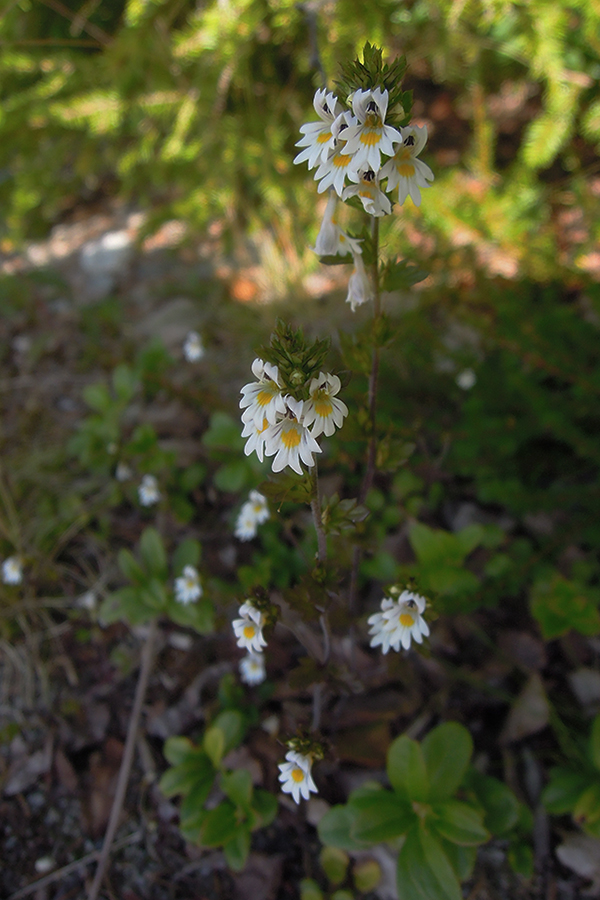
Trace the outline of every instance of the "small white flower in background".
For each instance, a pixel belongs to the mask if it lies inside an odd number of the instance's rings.
[[[123,462],[118,462],[115,472],[115,476],[116,480],[120,482],[124,482],[131,479],[133,473],[131,469],[127,464]]]
[[[23,575],[21,558],[17,556],[11,556],[3,561],[2,566],[2,581],[6,584],[18,585],[22,582]]]
[[[457,375],[455,380],[457,385],[464,390],[470,390],[475,384],[477,379],[474,370],[468,367]]]
[[[231,623],[237,640],[237,646],[245,649],[251,652],[260,653],[267,643],[262,634],[262,628],[265,624],[264,617],[261,611],[254,606],[251,601],[246,601],[239,609],[239,614],[240,618],[236,619]]]
[[[309,467],[315,466],[315,462],[313,454],[321,452],[321,448],[302,421],[303,403],[287,396],[286,401],[288,412],[282,420],[268,429],[265,444],[265,451],[268,456],[275,456],[272,465],[272,472],[282,471],[286,466],[290,466],[297,474],[302,475],[303,471],[300,461]]]
[[[151,474],[144,475],[140,484],[138,487],[138,498],[142,506],[150,506],[156,504],[160,498],[157,479]]]
[[[308,123],[301,126],[300,131],[304,136],[296,143],[297,147],[305,148],[293,159],[294,165],[306,161],[310,170],[322,159],[326,159],[329,149],[333,145],[334,137],[332,133],[332,125],[342,110],[335,95],[323,88],[315,93],[313,104],[315,110],[321,121]]]
[[[251,490],[249,496],[249,500],[248,502],[251,506],[254,515],[258,524],[262,524],[267,521],[270,517],[267,498],[257,490]]]
[[[343,191],[342,199],[346,200],[353,196],[358,196],[362,203],[364,210],[369,214],[375,217],[379,217],[390,214],[392,210],[391,204],[385,193],[380,189],[378,176],[372,168],[368,167],[355,172],[349,173],[349,178],[358,183],[347,186]]]
[[[285,756],[286,762],[277,765],[280,770],[279,778],[282,792],[291,794],[295,802],[299,804],[301,796],[308,801],[311,792],[319,792],[311,776],[312,758],[291,749]]]
[[[361,254],[360,240],[349,237],[337,224],[336,212],[338,201],[335,192],[331,191],[327,204],[319,233],[313,250],[320,256],[346,255],[350,252],[357,254]]]
[[[352,107],[357,123],[349,126],[343,138],[346,142],[343,152],[353,156],[356,166],[366,164],[377,172],[381,164],[381,153],[391,157],[395,151],[393,145],[401,140],[400,132],[395,128],[384,124],[389,98],[389,92],[378,87],[373,90],[356,90],[352,97]]]
[[[306,427],[312,426],[311,435],[315,438],[323,432],[327,437],[332,436],[336,428],[342,428],[344,418],[348,413],[348,409],[344,402],[336,398],[342,384],[338,376],[320,372],[318,378],[313,378],[309,387],[309,400],[304,402],[303,413],[303,420]]]
[[[175,599],[180,603],[185,605],[198,599],[202,594],[202,589],[199,578],[199,575],[195,567],[188,565],[184,567],[182,575],[175,579]]]
[[[80,595],[77,601],[77,605],[81,608],[86,610],[91,611],[95,609],[97,605],[97,596],[93,590],[89,590]]]
[[[411,639],[421,644],[424,636],[429,636],[429,628],[422,615],[426,606],[426,601],[424,597],[411,591],[404,590],[397,599],[383,598],[381,605],[381,611],[369,617],[368,623],[371,627],[369,633],[371,637],[370,645],[374,647],[381,646],[383,654],[387,654],[390,648],[398,652],[401,646],[406,650],[410,649]]]
[[[353,313],[357,307],[369,301],[373,300],[373,294],[371,284],[361,255],[354,255],[354,269],[348,283],[348,293],[346,298],[346,302],[350,303]]]
[[[416,206],[420,206],[421,200],[420,188],[427,188],[434,179],[434,175],[429,166],[417,157],[427,141],[427,126],[408,126],[402,129],[402,142],[397,149],[392,159],[388,160],[379,173],[380,178],[387,178],[387,190],[391,191],[398,185],[398,202],[401,206],[409,195]]]
[[[183,347],[183,351],[185,358],[188,362],[196,362],[202,359],[205,353],[205,350],[199,334],[194,331],[190,331],[185,340]]]
[[[246,424],[253,421],[258,429],[262,428],[265,418],[269,424],[275,424],[278,413],[283,414],[286,409],[279,384],[279,374],[276,366],[257,358],[252,364],[252,372],[259,381],[246,384],[241,388],[242,398],[239,405],[244,411],[242,415],[242,422]]]
[[[253,539],[257,533],[257,526],[265,522],[270,516],[267,501],[265,497],[259,492],[254,490],[250,492],[249,499],[242,506],[236,522],[235,535],[238,539],[244,541]]]
[[[262,683],[266,677],[266,671],[263,653],[253,653],[251,652],[240,661],[239,665],[241,681],[249,685],[254,685]]]

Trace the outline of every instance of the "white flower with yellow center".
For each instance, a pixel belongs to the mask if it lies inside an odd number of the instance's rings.
[[[285,755],[286,762],[277,765],[280,771],[279,779],[283,793],[291,794],[295,802],[299,804],[301,796],[308,801],[311,791],[317,794],[318,790],[311,775],[312,757],[291,750]]]
[[[376,173],[381,167],[381,153],[391,157],[394,152],[394,144],[401,140],[400,132],[396,128],[384,124],[387,111],[389,96],[388,91],[377,87],[373,90],[356,90],[352,97],[352,106],[356,124],[350,125],[344,134],[345,146],[343,152],[353,156],[356,166],[369,165]]]
[[[338,224],[337,217],[337,211],[338,199],[334,191],[331,191],[327,204],[318,236],[313,250],[320,256],[346,255],[350,252],[357,254],[362,253],[359,240],[352,238],[343,231]]]
[[[242,541],[248,541],[253,539],[257,534],[257,521],[252,511],[250,504],[244,503],[236,521],[234,533],[235,537]]]
[[[249,421],[245,422],[241,437],[248,439],[244,447],[244,452],[247,457],[253,452],[256,452],[259,461],[263,463],[264,453],[264,448],[267,432],[270,426],[268,420],[263,417],[262,423],[258,426],[253,418]]]
[[[247,503],[251,508],[256,520],[257,524],[262,524],[270,518],[270,515],[267,498],[257,490],[251,490],[249,496]]]
[[[239,614],[240,618],[235,619],[232,624],[233,629],[237,640],[237,646],[245,649],[251,652],[260,653],[267,643],[262,634],[262,627],[265,625],[263,613],[255,607],[251,601],[246,601],[239,609]]]
[[[327,156],[321,163],[314,176],[319,183],[317,190],[321,193],[332,186],[338,195],[342,196],[346,176],[356,169],[356,162],[353,156],[347,153],[343,141],[343,135],[351,122],[356,120],[348,113],[342,113],[336,120],[332,128],[334,139],[334,143]]]
[[[370,280],[367,274],[364,263],[361,255],[354,255],[354,269],[348,284],[348,293],[346,298],[346,302],[350,303],[353,313],[358,306],[372,300],[374,296]]]
[[[392,208],[389,199],[379,186],[379,178],[371,167],[367,167],[355,172],[349,173],[349,178],[358,183],[347,186],[342,193],[342,199],[346,200],[353,196],[358,196],[366,212],[375,217],[391,214]]]
[[[11,556],[4,560],[2,564],[2,581],[6,584],[16,585],[22,582],[23,575],[21,558],[17,556]]]
[[[239,405],[244,411],[242,415],[242,421],[245,425],[253,420],[257,428],[262,428],[265,418],[269,424],[275,424],[278,414],[283,414],[286,408],[279,385],[279,375],[277,366],[256,358],[252,364],[252,372],[259,381],[246,384],[241,390],[242,396]]]
[[[348,413],[348,407],[336,397],[341,387],[341,383],[338,376],[320,372],[318,378],[312,378],[309,388],[310,398],[304,403],[303,412],[303,422],[306,427],[313,426],[311,432],[312,437],[316,439],[322,432],[329,438],[334,432],[336,427],[341,428],[343,424],[343,419]]]
[[[203,593],[199,578],[199,574],[194,566],[188,565],[184,567],[182,575],[175,579],[175,599],[180,603],[185,605],[198,599]]]
[[[140,484],[138,487],[138,495],[139,501],[142,506],[150,506],[156,504],[160,498],[160,493],[157,480],[154,475],[149,474],[144,475]]]
[[[339,103],[334,94],[323,89],[316,92],[313,102],[315,110],[321,121],[308,123],[301,126],[300,131],[304,136],[296,143],[297,147],[305,148],[294,158],[293,163],[298,164],[306,161],[310,170],[321,160],[325,160],[330,149],[333,145],[334,137],[332,133],[332,126],[341,111]]]
[[[371,627],[369,633],[371,637],[370,645],[374,647],[381,646],[384,656],[391,648],[398,652],[401,646],[406,650],[410,649],[411,639],[421,644],[424,636],[428,636],[430,632],[427,623],[422,616],[426,606],[426,601],[424,597],[411,591],[404,590],[397,599],[383,598],[381,605],[381,611],[369,617],[368,623]]]
[[[420,188],[427,188],[434,179],[434,175],[429,166],[417,157],[427,141],[427,126],[408,126],[402,129],[402,141],[392,159],[388,160],[379,173],[381,178],[387,177],[387,190],[392,191],[398,185],[398,202],[401,206],[409,195],[416,206],[420,206],[421,200]]]
[[[271,469],[276,473],[288,466],[302,476],[303,471],[300,461],[309,467],[315,466],[314,453],[322,452],[320,447],[303,422],[303,401],[298,401],[288,396],[286,400],[288,411],[282,420],[268,429],[265,445],[265,453],[269,456],[274,456]]]
[[[183,351],[185,358],[188,362],[195,362],[201,360],[206,352],[199,334],[194,331],[190,331],[187,335],[183,347]]]
[[[240,661],[239,665],[241,681],[249,685],[254,685],[262,683],[266,677],[266,673],[264,657],[264,653],[250,653]]]

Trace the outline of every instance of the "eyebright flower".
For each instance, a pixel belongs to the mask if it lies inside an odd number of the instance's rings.
[[[245,455],[249,456],[252,452],[256,452],[259,461],[263,463],[264,453],[264,448],[266,437],[266,432],[269,427],[269,423],[267,419],[263,417],[262,425],[258,426],[253,419],[244,423],[241,437],[248,438],[244,448]]]
[[[2,581],[6,584],[16,585],[22,582],[23,575],[21,558],[17,556],[11,556],[4,560],[2,564]]]
[[[286,762],[279,764],[280,773],[279,777],[282,792],[291,794],[295,802],[299,804],[301,796],[308,801],[311,792],[319,792],[311,776],[312,758],[291,749],[285,756]]]
[[[334,138],[334,143],[327,156],[321,163],[314,176],[319,183],[317,190],[320,194],[330,187],[332,187],[341,198],[347,175],[356,168],[356,162],[352,155],[348,154],[340,136],[354,119],[349,113],[342,113],[332,127]]]
[[[257,530],[257,525],[261,524],[267,520],[270,515],[266,498],[259,492],[254,490],[250,492],[249,500],[244,503],[241,509],[236,523],[235,532],[235,536],[243,541],[250,540],[256,536]]]
[[[243,396],[239,404],[244,411],[242,415],[242,421],[246,424],[253,421],[257,428],[262,428],[265,418],[269,424],[275,424],[278,413],[285,413],[286,407],[280,390],[278,370],[276,366],[257,358],[252,364],[252,372],[259,381],[250,383],[242,387],[241,392]]]
[[[381,611],[369,617],[368,623],[371,627],[369,633],[371,637],[370,645],[374,647],[381,646],[384,656],[389,651],[390,647],[396,651],[402,646],[405,650],[409,650],[412,638],[421,645],[424,636],[429,636],[429,628],[422,615],[426,606],[426,601],[424,597],[411,591],[404,590],[397,599],[383,598],[381,605]]]
[[[341,111],[338,101],[334,94],[323,89],[316,92],[313,102],[315,110],[321,121],[308,123],[301,126],[300,131],[304,135],[295,145],[304,148],[293,160],[294,164],[298,164],[307,160],[309,170],[313,168],[320,159],[325,159],[329,149],[333,144],[333,138],[331,127]]]
[[[266,671],[263,653],[253,653],[251,652],[240,661],[239,665],[241,681],[249,685],[254,685],[262,683],[266,677]]]
[[[115,477],[117,481],[122,482],[129,480],[132,476],[132,472],[130,467],[126,463],[121,461],[117,465],[115,472]]]
[[[142,506],[150,506],[155,504],[159,501],[160,497],[157,480],[152,474],[145,474],[138,488],[138,498]]]
[[[348,178],[359,183],[347,186],[342,193],[342,199],[346,200],[353,196],[358,196],[366,212],[375,217],[391,214],[392,208],[389,199],[379,186],[379,179],[375,171],[371,167],[361,168],[357,173],[350,172]]]
[[[402,141],[392,159],[388,160],[379,173],[381,178],[387,178],[387,190],[391,191],[398,185],[398,202],[401,206],[409,194],[415,205],[419,206],[421,202],[420,188],[427,188],[434,179],[434,175],[429,166],[417,157],[427,141],[427,126],[407,126],[402,129]]]
[[[341,386],[340,380],[338,376],[320,372],[318,378],[313,378],[309,387],[310,399],[304,402],[303,411],[303,420],[306,427],[312,426],[311,434],[314,439],[322,433],[327,437],[332,436],[336,428],[342,428],[343,420],[348,413],[348,409],[344,402],[336,398]]]
[[[400,132],[391,126],[384,124],[389,98],[388,91],[378,87],[372,90],[356,90],[352,97],[352,106],[356,124],[350,125],[344,135],[345,144],[343,152],[353,156],[356,165],[367,165],[377,172],[381,164],[381,153],[391,157],[394,152],[393,144],[401,140]]]
[[[195,567],[188,565],[183,568],[182,576],[175,579],[175,599],[180,603],[186,605],[198,599],[202,594],[202,587],[199,579],[199,575]]]
[[[188,362],[195,362],[200,360],[203,358],[205,351],[199,334],[194,331],[190,331],[185,340],[183,347],[183,351],[185,358]]]
[[[246,601],[239,609],[239,614],[240,618],[234,620],[232,625],[237,641],[237,646],[256,653],[260,653],[267,643],[262,634],[262,627],[265,625],[263,613],[254,606],[251,601]]]
[[[283,419],[269,428],[266,436],[265,449],[267,456],[275,456],[272,465],[273,472],[280,472],[288,465],[301,476],[303,472],[300,460],[308,467],[312,467],[315,463],[313,454],[321,452],[321,448],[302,421],[303,401],[297,401],[290,397],[286,397],[287,412]]]
[[[361,255],[354,255],[354,269],[348,284],[348,293],[346,298],[346,302],[350,303],[353,313],[356,308],[368,301],[373,300],[373,294],[371,284]]]
[[[359,240],[352,238],[343,231],[337,223],[336,210],[338,199],[335,193],[331,190],[318,236],[313,250],[320,256],[346,255],[350,252],[357,254],[362,253]]]

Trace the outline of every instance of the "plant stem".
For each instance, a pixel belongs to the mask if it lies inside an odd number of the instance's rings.
[[[87,900],[97,900],[108,863],[111,847],[117,827],[127,787],[136,744],[137,732],[152,666],[158,627],[157,622],[154,617],[150,623],[150,627],[142,652],[141,665],[136,688],[133,707],[128,727],[125,746],[118,777],[118,781],[109,819],[94,879]]]
[[[319,562],[324,563],[327,557],[327,542],[325,532],[323,527],[322,518],[320,494],[317,463],[315,461],[315,494],[310,504],[317,537],[318,554],[317,554]]]

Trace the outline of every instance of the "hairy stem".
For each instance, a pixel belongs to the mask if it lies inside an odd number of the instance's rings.
[[[158,628],[156,619],[152,619],[142,652],[141,665],[136,688],[133,707],[128,727],[125,746],[118,777],[116,790],[101,852],[99,858],[94,880],[88,895],[88,900],[97,900],[109,859],[111,848],[123,805],[133,759],[139,723],[153,662],[155,646]]]

